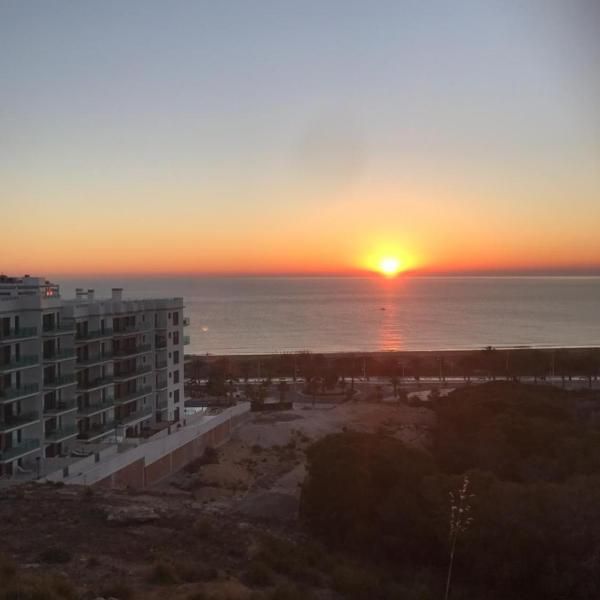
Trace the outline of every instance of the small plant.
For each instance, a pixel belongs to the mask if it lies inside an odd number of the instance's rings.
[[[87,486],[83,488],[82,493],[82,497],[84,500],[92,498],[94,495],[94,491],[92,487],[91,486]]]
[[[87,562],[87,566],[90,568],[94,568],[99,567],[100,563],[99,559],[95,556],[92,556],[88,558]]]
[[[274,576],[272,571],[264,562],[258,561],[253,561],[245,573],[244,580],[247,584],[261,587],[265,587],[273,584]]]
[[[61,546],[52,546],[54,547],[49,547],[42,551],[39,556],[41,562],[44,562],[50,564],[66,564],[72,559],[72,555],[70,551],[65,548]]]
[[[15,564],[12,559],[4,554],[0,554],[0,584],[4,584],[14,578],[17,572],[17,568]]]
[[[159,561],[153,567],[150,578],[151,582],[160,585],[169,585],[177,583],[179,579],[173,566],[169,562]]]
[[[193,533],[198,537],[202,538],[206,538],[210,537],[213,532],[213,525],[211,521],[206,517],[200,517],[193,523]]]
[[[449,538],[450,552],[445,594],[444,599],[448,600],[450,591],[453,565],[457,541],[462,533],[466,531],[472,523],[474,519],[470,516],[471,506],[469,500],[475,496],[469,493],[469,487],[470,483],[468,475],[465,475],[460,490],[449,492],[450,500],[450,527]]]
[[[129,584],[122,580],[120,580],[108,585],[107,587],[102,588],[100,595],[101,597],[110,598],[117,598],[120,600],[133,600],[135,594],[133,590]]]

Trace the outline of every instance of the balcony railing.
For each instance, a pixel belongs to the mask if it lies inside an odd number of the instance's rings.
[[[82,369],[90,367],[95,365],[107,363],[112,361],[114,356],[113,353],[105,353],[96,357],[89,357],[84,360],[78,361],[75,365],[75,369]]]
[[[97,378],[93,380],[78,382],[78,390],[85,391],[89,391],[98,388],[104,387],[110,385],[114,383],[113,377],[105,377],[101,378]]]
[[[39,358],[36,354],[31,356],[23,356],[17,359],[18,358],[13,359],[6,363],[0,364],[0,373],[5,372],[31,367],[39,364]]]
[[[32,423],[39,421],[39,413],[36,411],[29,411],[31,412],[21,413],[21,414],[8,417],[2,422],[0,422],[0,432],[14,429],[25,426]]]
[[[133,326],[124,327],[120,328],[114,330],[114,337],[121,336],[125,336],[132,335],[146,331],[150,329],[152,325],[145,323],[140,323],[142,324],[137,324]]]
[[[138,389],[134,392],[131,392],[121,397],[115,398],[115,404],[123,404],[134,400],[144,396],[152,392],[152,386],[145,386]]]
[[[151,366],[142,366],[132,371],[128,371],[121,373],[115,373],[114,376],[115,381],[122,381],[135,378],[142,375],[149,373],[153,370]]]
[[[54,415],[70,411],[76,409],[77,405],[75,401],[59,401],[54,404],[54,406],[44,406],[44,415]]]
[[[14,400],[32,395],[37,394],[39,390],[39,384],[28,384],[17,387],[11,387],[0,389],[0,403],[8,401],[14,401]]]
[[[117,418],[117,423],[120,425],[126,425],[131,422],[146,418],[151,417],[153,412],[152,407],[147,407]]]
[[[168,364],[166,360],[157,361],[155,363],[155,367],[157,370],[161,370],[167,368]]]
[[[33,337],[37,336],[37,327],[22,327],[17,329],[9,329],[8,332],[0,333],[0,343],[10,342],[16,340]]]
[[[120,359],[129,357],[149,352],[152,350],[152,346],[149,344],[145,344],[126,349],[122,349],[114,351],[114,357]]]
[[[60,324],[51,326],[43,327],[42,335],[46,337],[52,337],[60,335],[71,334],[75,334],[75,328],[73,324]]]
[[[95,425],[91,427],[85,431],[79,434],[79,438],[85,440],[91,440],[107,434],[115,429],[116,425],[114,421],[111,421],[106,423]]]
[[[0,462],[6,462],[17,458],[40,448],[40,441],[36,439],[25,440],[20,443],[9,448],[0,449]]]
[[[165,380],[157,380],[156,385],[156,391],[159,391],[166,390],[168,386],[168,382],[166,378]]]
[[[104,400],[95,404],[79,408],[78,411],[77,416],[81,418],[85,418],[112,408],[114,405],[114,400],[112,397]]]
[[[45,440],[54,442],[74,436],[78,434],[78,429],[75,425],[71,425],[45,432]]]
[[[77,382],[74,374],[67,374],[65,375],[57,376],[45,381],[44,382],[44,389],[51,389],[73,384]]]
[[[76,356],[74,349],[67,349],[53,352],[45,353],[43,357],[43,361],[47,363],[57,362],[67,360],[75,360]]]
[[[85,342],[110,337],[112,337],[113,333],[114,333],[112,329],[105,329],[103,330],[96,330],[84,332],[78,332],[76,335],[76,341],[81,342]]]

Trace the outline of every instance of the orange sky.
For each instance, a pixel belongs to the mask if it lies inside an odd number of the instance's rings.
[[[0,9],[0,70],[3,74],[0,152],[0,273],[41,275],[167,273],[359,273],[373,268],[384,255],[396,256],[409,270],[421,273],[551,270],[600,272],[600,38],[597,34],[598,7],[583,2],[461,3],[431,7],[424,3],[381,3],[375,11],[368,3],[327,2],[283,3],[189,3],[159,4],[133,1],[125,13],[113,3],[3,3]]]

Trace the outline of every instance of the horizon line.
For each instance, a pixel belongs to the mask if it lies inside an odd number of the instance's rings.
[[[380,273],[367,270],[356,270],[352,271],[283,271],[279,272],[261,271],[245,272],[241,271],[189,272],[124,272],[120,273],[98,272],[77,272],[53,273],[50,278],[72,279],[79,278],[181,278],[189,277],[200,278],[276,278],[280,277],[293,278],[374,278],[388,279]],[[400,279],[404,277],[596,277],[600,276],[600,266],[596,267],[572,268],[493,269],[471,270],[409,270],[399,273],[390,279]]]

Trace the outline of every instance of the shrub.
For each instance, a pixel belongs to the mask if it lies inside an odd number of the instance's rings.
[[[251,563],[245,573],[243,578],[245,583],[261,587],[265,587],[273,584],[274,580],[274,576],[272,571],[264,562],[256,560]]]
[[[110,598],[118,598],[118,600],[132,600],[135,596],[134,590],[132,588],[128,583],[122,580],[117,580],[117,581],[109,584],[101,590],[100,595],[101,597]]]
[[[202,516],[198,518],[194,523],[192,528],[193,532],[197,537],[204,538],[208,538],[214,533],[214,529],[212,521],[207,517]]]
[[[160,561],[155,563],[152,569],[150,580],[153,583],[161,585],[169,585],[177,583],[179,579],[176,573],[175,569],[171,563],[164,561]]]
[[[379,595],[379,583],[377,577],[372,573],[364,569],[343,565],[335,568],[332,574],[334,589],[346,598],[369,600]]]
[[[43,550],[39,555],[40,561],[51,564],[66,564],[72,559],[72,555],[70,551],[64,547],[60,546],[52,546]]]
[[[3,585],[0,589],[0,600],[74,600],[78,597],[74,586],[63,576],[54,574],[50,575],[28,574],[19,573],[7,585]]]
[[[12,580],[15,576],[17,572],[17,568],[14,562],[11,558],[4,554],[0,554],[0,584],[4,584]]]

